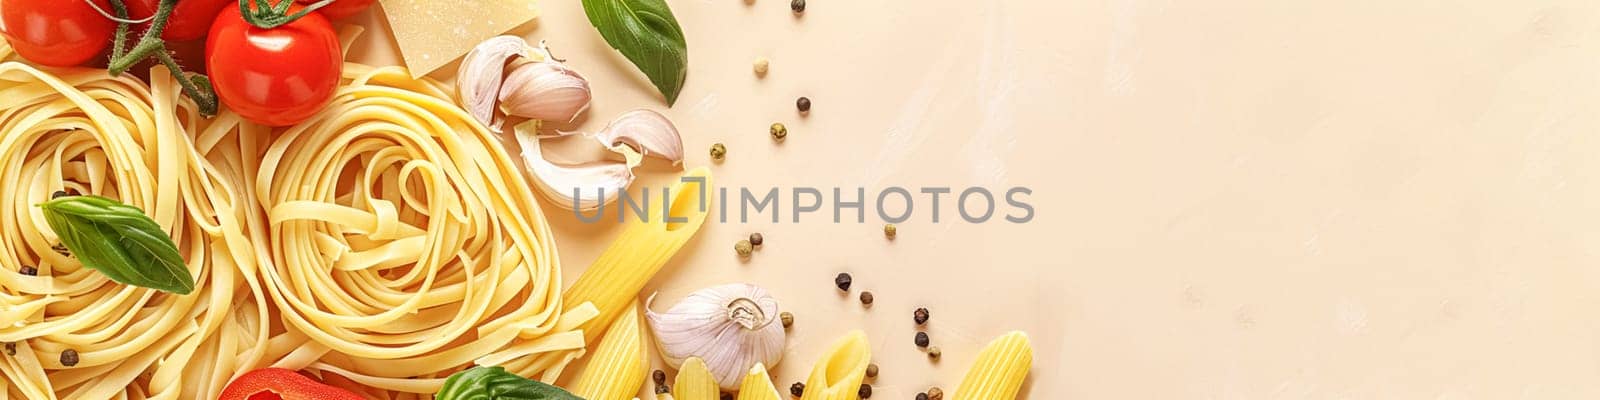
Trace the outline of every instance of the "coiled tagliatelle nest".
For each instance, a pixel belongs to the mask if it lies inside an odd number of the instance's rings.
[[[277,131],[247,123],[229,112],[204,120],[165,71],[153,71],[150,87],[131,77],[110,78],[102,70],[38,70],[16,61],[0,62],[0,341],[15,345],[16,356],[0,355],[0,398],[55,399],[158,398],[213,399],[230,380],[249,370],[272,366],[311,371],[333,384],[360,383],[374,398],[427,398],[452,373],[475,364],[500,365],[522,375],[553,382],[568,362],[582,355],[583,337],[575,328],[596,314],[591,306],[562,313],[559,266],[551,234],[528,185],[496,138],[459,109],[437,82],[413,80],[404,70],[346,64],[346,82],[327,109],[303,124]],[[197,282],[195,293],[183,296],[119,284],[52,249],[58,242],[35,205],[64,189],[118,199],[144,210],[173,237]],[[75,366],[62,365],[61,354],[70,348],[80,356]],[[37,277],[21,274],[24,266],[38,269]]]

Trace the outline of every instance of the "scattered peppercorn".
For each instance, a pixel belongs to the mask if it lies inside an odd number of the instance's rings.
[[[928,396],[928,400],[942,400],[943,396],[943,393],[941,389],[937,387],[932,387],[927,391]]]
[[[791,8],[793,12],[798,13],[804,13],[806,6],[805,0],[791,0]]]
[[[32,276],[37,276],[38,271],[36,267],[32,266],[24,266],[19,269],[19,273],[23,275]]]
[[[77,365],[79,362],[79,355],[74,349],[68,349],[63,351],[60,355],[59,361],[63,366],[70,367]]]
[[[923,325],[928,321],[929,317],[929,312],[927,308],[917,308],[914,312],[914,322],[918,325]]]
[[[869,306],[873,303],[874,299],[873,294],[869,291],[864,291],[859,295],[860,300],[863,305]]]
[[[60,243],[57,243],[52,246],[52,250],[64,256],[71,256],[71,252],[65,245]]]
[[[927,400],[929,399],[927,394],[919,392],[915,397],[916,400]]]
[[[758,233],[752,233],[748,239],[751,244],[755,246],[761,246],[764,242],[764,238],[762,234]]]
[[[665,384],[661,384],[656,387],[655,392],[658,394],[665,394],[671,392],[670,386]]]
[[[652,376],[653,382],[657,385],[664,385],[666,380],[666,375],[663,370],[657,370],[653,371]]]
[[[799,397],[803,395],[805,387],[804,383],[796,382],[790,386],[790,392],[792,396]]]
[[[843,291],[848,291],[850,287],[852,282],[852,278],[850,274],[846,273],[839,273],[836,277],[834,282],[839,289]]]
[[[64,197],[69,196],[68,192],[64,190],[59,190],[54,192],[51,196],[52,199],[56,199]]]
[[[799,97],[796,101],[796,105],[799,112],[804,113],[808,113],[811,108],[811,101],[806,97]]]
[[[710,151],[710,155],[714,161],[718,161],[719,162],[725,159],[727,151],[726,147],[721,143],[716,143],[711,147]]]
[[[780,320],[783,327],[787,329],[792,326],[794,321],[794,317],[792,313],[788,312],[780,312]]]
[[[753,71],[759,76],[763,76],[767,73],[769,69],[770,61],[766,58],[762,57],[755,60],[753,64]]]
[[[869,363],[869,364],[865,372],[866,377],[870,378],[874,378],[878,375],[879,369],[878,365],[874,363]]]
[[[752,255],[753,249],[753,244],[748,240],[741,240],[735,244],[735,250],[740,257],[748,257]]]
[[[928,353],[929,358],[936,361],[942,356],[942,352],[939,347],[936,346],[929,348]]]
[[[9,342],[4,344],[4,351],[6,355],[10,356],[14,356],[16,353],[16,343]]]
[[[861,384],[858,390],[858,394],[859,398],[864,399],[870,398],[872,394],[872,387],[868,384]]]
[[[785,126],[781,123],[773,123],[769,129],[770,133],[774,140],[779,141],[785,140],[788,132]]]
[[[735,397],[731,394],[726,392],[722,392],[721,394],[720,392],[720,400],[733,400],[734,398]]]
[[[916,346],[924,348],[928,346],[930,341],[927,332],[916,332],[914,338],[914,342]]]
[[[884,233],[887,238],[892,239],[896,238],[897,232],[897,228],[895,224],[889,223],[890,224],[885,224],[884,228]]]

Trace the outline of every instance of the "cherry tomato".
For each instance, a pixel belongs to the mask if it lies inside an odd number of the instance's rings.
[[[116,24],[83,0],[66,1],[60,0],[0,0],[0,31],[19,55],[28,60],[42,65],[63,67],[80,65],[98,56],[108,45]],[[95,4],[109,12],[111,8],[106,0],[93,0]]]
[[[341,47],[329,19],[317,13],[312,13],[285,25],[270,29],[259,28],[244,20],[237,7],[225,7],[213,23],[206,44],[207,71],[214,89],[222,103],[248,120],[264,125],[279,126],[291,125],[304,120],[317,112],[331,100],[339,81],[343,65]],[[297,12],[302,6],[296,5],[290,8],[289,14]]]
[[[341,19],[358,13],[362,11],[372,4],[374,0],[336,0],[332,3],[316,10],[330,19]],[[298,3],[308,5],[319,2],[321,0],[297,0]]]
[[[205,36],[219,11],[225,6],[237,7],[238,2],[234,0],[179,0],[173,12],[169,17],[168,24],[163,32],[162,38],[171,41],[186,41],[198,39]],[[152,16],[156,11],[161,0],[130,0],[125,2],[131,19],[143,19]],[[142,32],[148,28],[149,23],[140,24],[136,32]]]
[[[327,385],[291,370],[279,368],[263,368],[246,373],[228,384],[219,395],[220,400],[365,400],[360,396],[347,390]]]

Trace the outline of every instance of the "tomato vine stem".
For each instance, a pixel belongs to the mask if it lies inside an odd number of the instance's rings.
[[[126,51],[126,37],[132,25],[125,21],[118,21],[118,26],[113,39],[111,60],[108,66],[108,72],[113,76],[117,76],[125,72],[141,61],[153,56],[173,74],[185,93],[196,102],[202,115],[208,117],[216,115],[219,107],[217,97],[212,89],[208,79],[202,74],[188,74],[172,56],[161,37],[176,6],[178,0],[160,0],[158,7],[149,27],[134,48]],[[119,19],[126,20],[128,16],[128,10],[123,0],[109,0]]]

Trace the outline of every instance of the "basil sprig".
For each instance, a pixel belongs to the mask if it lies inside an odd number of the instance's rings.
[[[490,367],[476,366],[449,376],[439,392],[435,394],[435,400],[585,400],[558,387],[519,376],[509,372],[501,367]]]
[[[64,196],[39,204],[47,222],[69,251],[85,266],[97,270],[115,282],[185,295],[194,291],[195,283],[176,246],[158,224],[139,209],[112,199],[98,196]]]
[[[686,80],[687,60],[686,39],[665,0],[582,0],[582,4],[591,23],[611,46],[619,51],[648,77],[665,98],[669,106],[674,103]]]

